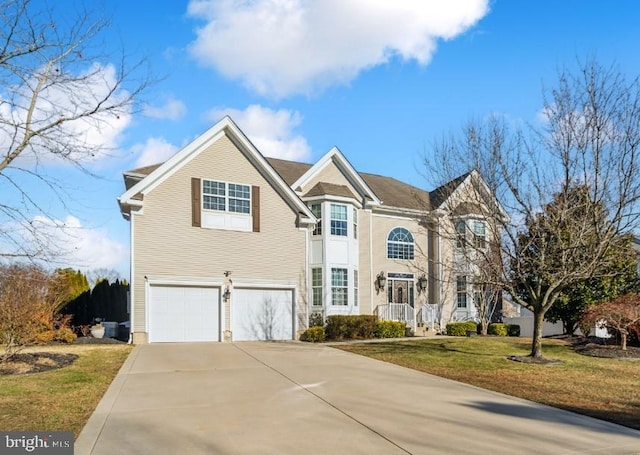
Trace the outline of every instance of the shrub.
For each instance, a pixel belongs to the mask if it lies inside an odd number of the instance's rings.
[[[350,339],[362,339],[373,338],[376,327],[377,316],[371,315],[333,315],[327,317],[326,330],[326,335],[327,339],[335,340]]]
[[[488,327],[488,332],[487,330],[488,335],[507,336],[508,332],[507,324],[501,323],[491,323]]]
[[[309,317],[309,327],[324,327],[324,323],[323,314],[319,312],[314,312],[316,313],[312,313]]]
[[[507,324],[507,335],[510,337],[519,337],[521,332],[520,325],[516,324]]]
[[[406,327],[404,322],[398,321],[383,321],[379,320],[376,324],[376,328],[374,334],[375,338],[393,338],[404,337],[406,333]]]
[[[318,326],[309,327],[302,335],[300,340],[304,341],[311,342],[315,343],[325,341],[326,337],[324,327]]]
[[[456,322],[450,323],[446,325],[446,331],[447,335],[454,336],[466,336],[468,331],[477,332],[477,324],[471,320],[466,322]]]

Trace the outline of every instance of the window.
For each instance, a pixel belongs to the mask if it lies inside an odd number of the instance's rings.
[[[313,235],[321,235],[322,233],[322,204],[317,203],[319,204],[312,204],[311,207],[311,211],[318,221],[313,231]]]
[[[396,227],[389,233],[387,244],[387,257],[391,259],[405,259],[414,260],[414,240],[410,232],[406,228]]]
[[[456,278],[457,308],[467,308],[467,289],[466,276],[459,276]]]
[[[456,247],[459,248],[464,248],[466,241],[466,225],[465,221],[458,221],[456,224]]]
[[[337,306],[346,306],[348,303],[348,273],[347,269],[341,268],[331,268],[331,283],[332,301],[332,305]]]
[[[358,274],[358,270],[354,270],[354,281],[353,279],[354,287],[354,306],[358,306],[359,299],[358,290],[358,279],[359,281]]]
[[[347,236],[348,231],[347,228],[347,206],[335,204],[331,204],[331,234],[339,236]]]
[[[315,306],[323,306],[323,287],[322,268],[312,268],[312,304]]]
[[[358,226],[358,213],[356,208],[353,208],[353,238],[356,239],[358,238],[357,234]]]
[[[486,227],[484,221],[473,221],[473,227],[475,247],[478,249],[482,249],[486,248]]]
[[[249,185],[245,185],[207,180],[202,180],[202,199],[203,209],[208,210],[225,211],[237,213],[249,214],[251,203],[251,193]]]

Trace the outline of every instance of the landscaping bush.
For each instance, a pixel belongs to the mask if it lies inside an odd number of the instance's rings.
[[[375,338],[393,338],[404,337],[406,333],[406,327],[404,322],[398,321],[384,321],[378,320],[376,326],[374,334]]]
[[[302,335],[300,340],[304,341],[311,342],[315,343],[325,341],[326,337],[324,327],[318,326],[309,327]]]
[[[519,337],[521,332],[520,325],[516,324],[507,324],[507,335],[510,337]]]
[[[447,335],[454,336],[466,336],[468,331],[477,332],[477,324],[471,320],[466,322],[456,322],[450,323],[446,325],[446,331]]]
[[[505,336],[507,336],[508,332],[507,324],[501,323],[491,323],[488,327],[488,332],[487,330],[488,335]]]
[[[372,315],[333,315],[327,317],[325,330],[327,339],[335,340],[350,339],[364,339],[373,338],[376,327],[377,316]]]
[[[323,314],[319,312],[313,312],[309,317],[309,327],[324,327],[324,321]]]

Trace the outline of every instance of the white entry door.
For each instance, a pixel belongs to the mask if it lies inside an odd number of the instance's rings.
[[[294,338],[294,321],[295,313],[294,308],[293,293],[292,289],[234,289],[231,313],[232,341],[265,340],[290,340]]]
[[[150,290],[149,303],[149,342],[181,342],[220,341],[219,316],[220,312],[219,295],[219,288],[207,287],[151,285]]]

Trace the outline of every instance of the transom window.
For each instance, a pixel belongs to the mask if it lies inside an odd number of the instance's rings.
[[[312,304],[315,306],[323,306],[323,287],[322,268],[312,268]]]
[[[318,221],[313,231],[313,235],[321,235],[322,233],[322,204],[318,203],[319,204],[312,204],[311,207],[311,211]]]
[[[331,204],[331,234],[338,236],[348,236],[347,217],[347,205]]]
[[[202,199],[203,209],[208,210],[225,211],[237,213],[249,214],[251,205],[251,193],[249,185],[245,185],[208,180],[202,180]]]
[[[467,283],[466,276],[457,276],[456,281],[457,304],[457,308],[467,308]]]
[[[348,270],[345,268],[331,268],[331,283],[332,305],[337,306],[346,306],[348,303]]]
[[[401,227],[396,227],[388,234],[387,249],[387,257],[391,259],[405,259],[414,260],[414,239],[410,232],[406,229]]]

